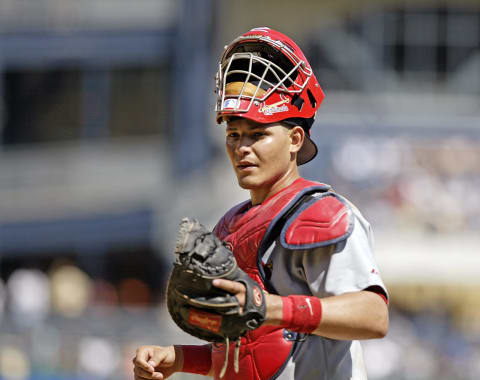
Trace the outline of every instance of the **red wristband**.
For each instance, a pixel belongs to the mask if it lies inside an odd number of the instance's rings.
[[[183,368],[182,372],[185,372],[203,375],[207,375],[210,371],[212,362],[211,353],[211,349],[210,345],[180,345],[183,351],[184,361]]]
[[[312,296],[296,295],[291,295],[287,297],[282,297],[283,307],[283,316],[281,326],[286,328],[292,331],[304,333],[310,333],[315,330],[321,321],[322,313],[322,305],[320,299]]]

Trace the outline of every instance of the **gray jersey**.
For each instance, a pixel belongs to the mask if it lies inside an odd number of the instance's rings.
[[[321,298],[351,292],[363,290],[371,286],[380,286],[387,293],[375,262],[373,250],[374,243],[371,228],[369,224],[354,206],[353,213],[355,217],[355,223],[353,231],[343,247],[335,252],[329,247],[306,250],[290,250],[283,248],[277,240],[267,252],[263,259],[272,269],[271,283],[279,294],[284,296],[292,294],[310,294]],[[360,342],[354,341],[336,340],[310,335],[299,347],[278,379],[283,380],[363,380],[367,379]]]

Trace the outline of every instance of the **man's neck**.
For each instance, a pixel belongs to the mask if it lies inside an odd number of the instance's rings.
[[[297,166],[295,169],[287,173],[273,184],[273,185],[265,188],[251,189],[250,191],[251,201],[253,206],[263,203],[267,199],[274,195],[297,180],[300,176]]]

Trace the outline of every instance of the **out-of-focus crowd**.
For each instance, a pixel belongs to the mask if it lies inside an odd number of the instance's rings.
[[[40,379],[131,379],[132,360],[137,344],[168,342],[172,334],[169,319],[163,315],[164,311],[154,299],[159,295],[139,278],[124,278],[115,285],[103,279],[93,280],[74,263],[55,262],[48,271],[21,268],[13,271],[5,281],[0,279],[0,379],[11,380]]]
[[[328,176],[337,191],[346,195],[359,206],[376,230],[384,228],[406,229],[437,233],[455,233],[461,231],[476,231],[480,226],[480,143],[480,138],[472,139],[465,135],[438,136],[434,138],[387,136],[368,137],[364,134],[349,136],[338,141],[337,146],[332,147],[331,161]]]
[[[478,295],[480,286],[418,285],[390,286],[391,303],[390,310],[390,327],[388,335],[383,339],[363,342],[366,363],[370,379],[385,380],[405,380],[409,379],[436,380],[472,380],[477,378],[480,371],[480,317]]]
[[[93,280],[74,263],[55,263],[48,272],[32,269],[17,269],[4,281],[0,281],[0,378],[4,380],[131,379],[132,360],[137,345],[152,344],[195,343],[195,339],[184,334],[171,321],[161,298],[156,301],[154,291],[139,279],[127,278],[115,286],[104,280]],[[480,369],[480,317],[477,296],[480,289],[398,285],[391,287],[391,329],[385,339],[364,342],[365,357],[370,379],[381,380],[433,379],[438,380],[476,380]],[[176,379],[188,379],[190,375],[176,375]]]

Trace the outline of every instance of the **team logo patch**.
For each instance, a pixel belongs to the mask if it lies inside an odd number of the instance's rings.
[[[233,109],[238,107],[238,103],[239,103],[237,99],[227,99],[224,101],[223,108],[226,109]]]
[[[253,300],[255,304],[257,307],[261,306],[263,297],[262,292],[258,287],[254,287],[253,290]]]
[[[231,251],[233,252],[233,244],[231,242],[227,241],[224,242],[224,243],[227,248]]]
[[[289,98],[285,97],[286,96],[281,95],[282,100],[279,101],[272,104],[268,104],[262,103],[262,106],[259,111],[260,112],[267,116],[270,116],[276,113],[284,112],[288,112],[288,107],[286,104],[290,102]]]
[[[188,321],[190,324],[204,329],[210,331],[217,333],[221,330],[220,329],[222,318],[221,316],[193,309],[190,309],[189,314]]]

